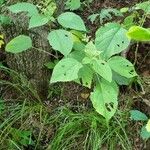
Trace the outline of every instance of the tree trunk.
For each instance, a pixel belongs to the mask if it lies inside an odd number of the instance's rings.
[[[13,54],[7,53],[6,56],[6,61],[9,67],[10,68],[16,71],[26,77],[35,89],[36,89],[38,94],[41,99],[45,99],[47,97],[48,91],[48,87],[50,75],[50,73],[48,69],[44,67],[44,64],[51,60],[51,57],[47,53],[41,52],[38,50],[33,48],[18,54]],[[12,39],[17,36],[22,34],[30,36],[32,38],[33,46],[37,48],[50,53],[51,52],[51,48],[48,42],[47,38],[49,31],[50,27],[45,26],[37,28],[30,30],[28,30],[28,22],[29,20],[24,13],[18,14],[13,14],[8,11],[4,11],[5,14],[9,16],[12,20],[12,24],[8,26],[0,26],[0,30],[3,35],[4,35],[6,45],[11,39]]]

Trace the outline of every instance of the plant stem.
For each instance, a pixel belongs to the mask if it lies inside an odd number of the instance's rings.
[[[139,41],[136,45],[135,54],[134,53],[135,56],[134,61],[133,65],[134,63],[134,67],[137,61],[137,57],[139,45]]]
[[[136,46],[135,54],[134,63],[133,64],[135,65],[137,61],[137,57],[139,45],[139,41]],[[142,27],[143,26],[148,14],[149,13],[144,13],[144,14],[141,20],[140,26]]]
[[[54,57],[54,58],[58,59],[58,56],[56,56],[44,50],[34,47],[32,47],[40,52],[42,52]]]

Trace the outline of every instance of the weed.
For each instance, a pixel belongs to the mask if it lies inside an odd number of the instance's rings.
[[[127,122],[123,119],[121,115],[113,118],[112,121],[109,126],[106,126],[105,119],[97,114],[97,113],[92,111],[81,113],[75,113],[65,108],[66,109],[63,109],[61,114],[59,118],[61,123],[53,139],[48,148],[49,149],[56,149],[60,150],[65,149],[65,150],[76,149],[81,149],[88,150],[86,149],[94,150],[98,150],[102,148],[107,147],[107,149],[113,149],[119,146],[123,149],[127,150],[127,149],[131,150],[131,144],[127,135],[125,128],[127,124]]]
[[[1,90],[0,107],[0,143],[2,149],[28,149],[67,150],[73,149],[94,150],[105,149],[112,150],[117,149],[132,150],[132,143],[128,136],[128,131],[127,129],[129,113],[118,109],[118,97],[120,85],[129,85],[137,81],[138,77],[133,64],[119,54],[128,48],[132,39],[138,41],[150,41],[150,33],[149,29],[142,27],[150,12],[149,1],[141,3],[136,5],[133,13],[126,17],[123,23],[115,22],[110,22],[97,29],[94,40],[87,36],[88,30],[82,18],[74,12],[65,12],[61,14],[55,19],[53,15],[56,9],[56,3],[51,0],[44,0],[38,6],[31,3],[23,2],[17,3],[8,7],[9,11],[16,13],[25,12],[29,20],[28,30],[32,30],[37,27],[44,26],[50,22],[54,22],[61,28],[52,30],[50,27],[49,35],[46,38],[49,43],[55,51],[59,52],[56,56],[51,53],[41,49],[33,47],[31,36],[25,35],[19,35],[8,42],[5,48],[6,52],[15,55],[24,52],[29,49],[34,49],[47,54],[55,58],[57,62],[49,62],[45,64],[49,69],[53,69],[52,75],[50,81],[51,85],[57,82],[65,82],[74,81],[91,90],[90,99],[96,111],[94,111],[90,108],[87,112],[81,110],[76,112],[66,107],[60,107],[54,110],[49,110],[51,107],[46,106],[41,100],[36,90],[25,76],[0,64],[0,70],[9,75],[11,80],[0,80],[0,84],[5,88]],[[116,16],[122,16],[122,12],[125,13],[129,11],[127,7],[119,11],[113,8],[102,9],[100,13],[92,15],[90,20],[94,21],[97,16],[99,16],[101,25],[103,21],[112,19],[112,13]],[[68,0],[66,4],[68,10],[77,10],[81,5],[81,1]],[[142,137],[149,138],[150,124],[147,117],[142,114],[148,122],[141,132]],[[11,22],[8,17],[2,14],[0,17],[0,24],[8,25]],[[60,93],[62,91],[53,91],[52,87],[47,98],[52,98],[52,95]],[[138,16],[138,10],[143,11],[143,16],[137,21],[133,20]],[[0,35],[0,47],[4,44],[3,40],[3,36]],[[9,92],[13,93],[14,98],[8,99]],[[62,59],[58,61],[58,54],[61,54]],[[82,3],[89,5],[91,0]],[[136,118],[139,114],[134,115],[132,111],[132,117]],[[0,6],[4,5],[4,0],[1,0]],[[138,43],[137,44],[135,54],[137,55]]]

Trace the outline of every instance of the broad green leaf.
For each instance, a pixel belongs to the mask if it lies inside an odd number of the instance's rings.
[[[128,78],[132,78],[138,75],[137,74],[135,71],[134,66],[134,65],[126,59],[120,56],[115,56],[111,58],[108,60],[108,63],[112,70],[122,76]]]
[[[83,64],[92,64],[93,59],[94,58],[84,57],[82,61]]]
[[[134,26],[132,27],[131,27],[127,33],[127,36],[132,39],[138,41],[150,41],[150,30],[139,26]]]
[[[85,52],[87,56],[91,57],[95,57],[100,55],[100,51],[98,51],[93,43],[94,42],[89,42],[85,47]]]
[[[77,36],[80,40],[84,40],[83,39],[85,35],[86,34],[81,31],[73,30],[69,31],[74,35]]]
[[[129,46],[130,42],[131,41],[127,38],[126,34],[127,30],[121,27],[121,25],[117,23],[109,23],[107,24],[103,27],[99,28],[97,32],[96,33],[95,46],[96,44],[97,49],[103,52],[103,57],[107,59],[113,55],[117,54],[124,50]]]
[[[142,9],[144,12],[149,13],[150,13],[150,1],[145,1],[147,2],[143,2],[136,5],[136,9]]]
[[[144,121],[148,120],[148,117],[143,113],[137,110],[131,110],[130,113],[131,115],[131,119],[137,121]]]
[[[48,38],[49,42],[53,49],[57,50],[63,54],[65,56],[67,56],[71,51],[73,47],[73,42],[72,37],[70,32],[60,29],[61,30],[55,30],[50,32],[48,36]]]
[[[72,38],[74,43],[77,42],[81,42],[81,41],[76,35],[72,34]]]
[[[75,10],[79,8],[80,8],[81,4],[80,0],[67,0],[66,5],[66,9]]]
[[[91,66],[85,65],[79,70],[78,76],[79,80],[80,78],[82,82],[82,85],[86,87],[91,88],[92,81],[93,77],[93,70],[89,67]]]
[[[77,51],[81,51],[84,52],[85,44],[81,42],[74,42],[73,49]]]
[[[65,58],[58,62],[53,71],[52,75],[51,80],[50,82],[52,83],[59,82],[64,81],[62,82],[72,81],[78,78],[78,73],[80,69],[81,67],[82,69],[82,64],[80,63],[76,60],[72,58]]]
[[[69,58],[73,58],[80,62],[82,62],[83,59],[85,55],[83,52],[84,51],[75,51],[71,52],[68,56]]]
[[[38,15],[34,15],[30,18],[29,25],[29,29],[36,27],[38,27],[46,24],[46,22],[47,24],[49,20],[46,16],[37,14]]]
[[[146,129],[149,133],[150,131],[150,119],[149,119],[146,125]]]
[[[86,31],[86,29],[83,21],[80,16],[79,16],[72,12],[66,12],[62,14],[57,18],[59,19],[57,19],[59,24],[66,28],[73,29],[81,31]]]
[[[91,60],[93,61],[91,62],[93,70],[106,80],[110,82],[112,81],[112,72],[110,67],[107,62],[106,62],[102,60],[94,59],[95,60]]]
[[[135,25],[135,18],[138,16],[136,14],[132,14],[128,16],[124,19],[123,26],[127,29],[128,29],[133,26]]]
[[[119,85],[132,85],[130,84],[137,80],[136,77],[132,78],[127,78],[123,76],[122,76],[117,73],[113,71],[112,70],[113,74],[113,77],[112,77],[115,82]]]
[[[13,53],[16,54],[14,53],[19,53],[24,51],[32,47],[32,41],[30,37],[28,36],[22,35],[20,35],[18,36],[13,39],[7,44],[5,49],[6,49],[7,52]]]
[[[24,12],[28,12],[29,16],[37,15],[38,13],[38,11],[35,5],[31,4],[32,3],[20,2],[22,3],[17,3],[8,7],[9,10],[14,13]]]
[[[146,126],[143,126],[141,130],[141,138],[142,136],[143,140],[146,140],[150,138],[150,132],[147,131]]]
[[[95,86],[97,87],[95,87],[93,92],[91,94],[91,99],[93,106],[99,114],[100,114],[105,117],[108,122],[109,120],[115,113],[117,109],[118,103],[118,88],[116,83],[114,82],[107,82],[107,81],[102,79],[100,83]]]

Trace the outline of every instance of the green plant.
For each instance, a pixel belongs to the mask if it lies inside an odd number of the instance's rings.
[[[150,1],[146,1],[148,2],[144,2],[136,5],[136,9],[138,10],[140,9],[141,11],[141,8],[144,12],[143,18],[140,21],[140,26],[134,25],[130,27],[127,33],[127,35],[129,38],[138,42],[146,42],[150,41],[150,32],[149,28],[146,28],[142,27],[147,17],[150,13]],[[143,126],[140,133],[141,137],[145,140],[148,140],[150,137],[150,119],[148,119],[148,117],[143,113],[137,110],[132,110],[130,111],[131,117],[131,119],[136,121],[140,121],[147,122],[147,124]],[[136,54],[137,56],[138,45],[137,46],[136,50]]]
[[[38,5],[36,5],[38,8],[41,14],[45,15],[46,17],[50,18],[51,21],[55,21],[54,16],[53,18],[53,14],[54,14],[56,9],[57,9],[56,5],[55,0],[44,0],[40,2],[39,1]]]
[[[56,64],[53,71],[52,77],[50,82],[52,83],[64,81],[75,81],[82,84],[84,86],[91,88],[92,83],[95,87],[91,95],[91,100],[96,111],[105,117],[107,121],[113,116],[116,111],[118,103],[117,99],[118,93],[118,88],[117,83],[121,85],[124,84],[128,84],[132,81],[137,77],[134,67],[129,61],[124,58],[120,56],[112,56],[119,53],[125,49],[129,45],[130,41],[125,35],[127,31],[122,26],[117,23],[108,23],[103,27],[99,28],[96,34],[95,45],[92,41],[86,42],[82,41],[83,34],[78,32],[72,34],[72,30],[70,33],[67,31],[68,35],[64,33],[64,30],[55,30],[51,32],[48,37],[50,43],[54,49],[62,53],[65,57]],[[79,26],[73,27],[73,19],[68,21],[65,17],[71,14],[67,12],[58,17],[58,21],[60,24],[65,27],[72,29],[85,30],[85,27],[78,27]],[[68,51],[62,52],[62,47],[67,45],[64,43],[69,41],[73,36],[74,46],[71,41],[67,46],[69,46]],[[80,26],[84,23],[79,19],[77,24]],[[61,32],[63,34],[63,41],[61,40],[60,33],[59,34],[56,32]],[[59,22],[59,19],[64,21],[63,22]],[[72,14],[72,18],[76,15]],[[73,50],[71,53],[71,48]]]
[[[96,33],[96,37],[94,43],[93,40],[89,41],[85,34],[87,30],[83,21],[81,17],[72,12],[66,12],[58,16],[57,21],[64,29],[60,29],[54,30],[49,33],[48,38],[49,42],[53,49],[59,52],[65,56],[55,65],[50,82],[50,83],[74,81],[86,87],[91,88],[94,86],[93,92],[92,92],[90,97],[94,107],[98,113],[105,117],[107,124],[110,119],[115,113],[117,109],[118,103],[118,92],[119,92],[117,84],[122,85],[124,84],[127,85],[134,81],[138,76],[134,68],[133,64],[124,58],[120,56],[113,56],[118,54],[124,50],[129,46],[130,42],[126,35],[127,30],[122,27],[119,23],[110,23],[106,24],[98,29]],[[40,26],[45,24],[49,19],[45,22],[45,20],[41,19],[37,22],[31,17],[37,18],[38,12],[35,6],[31,4],[27,3],[18,3],[14,5],[8,7],[13,12],[17,13],[23,11],[27,11],[30,18],[29,28]],[[6,46],[6,51],[13,53],[19,53],[28,49],[32,47],[32,43],[30,37],[24,35],[20,35],[9,42]]]
[[[81,4],[80,0],[67,0],[65,4],[66,4],[66,9],[75,10],[79,8],[80,8]]]
[[[0,122],[1,122],[0,129],[0,140],[1,148],[9,148],[14,149],[27,144],[25,141],[28,140],[28,136],[25,134],[24,133],[26,132],[22,132],[21,130],[14,129],[13,126],[16,123],[14,122],[18,122],[22,117],[26,116],[26,113],[22,114],[23,107],[22,106],[17,104],[12,107],[7,104],[7,106],[5,103],[6,108],[1,115]],[[8,115],[7,118],[5,118],[6,114],[7,113],[9,113],[9,117]],[[8,110],[9,107],[9,111]],[[7,110],[7,112],[5,111]]]
[[[89,5],[91,3],[92,3],[93,0],[81,0],[83,1],[79,0],[67,0],[65,3],[65,9],[67,10],[71,10],[72,11],[76,10],[80,8],[82,9],[82,6],[86,6],[90,9],[91,9]]]
[[[147,122],[147,124],[143,126],[140,133],[141,137],[145,140],[148,140],[150,137],[150,119],[148,119],[148,117],[143,113],[137,110],[132,110],[130,111],[131,117],[131,119],[135,121],[140,121]]]
[[[57,114],[51,112],[42,104],[38,102],[36,103],[33,102],[28,99],[22,100],[24,99],[20,99],[19,101],[12,99],[10,100],[12,101],[5,101],[5,108],[0,115],[0,141],[1,149],[9,149],[14,150],[19,149],[27,149],[30,147],[32,147],[36,149],[43,149],[42,145],[41,147],[41,142],[43,142],[45,137],[50,135],[47,134],[51,128],[51,127],[55,120],[57,121]],[[15,103],[11,102],[15,100]],[[47,132],[45,132],[46,129]]]
[[[100,12],[100,13],[93,14],[88,17],[88,18],[92,23],[97,19],[95,18],[99,17],[100,23],[100,24],[104,24],[103,23],[106,19],[108,21],[112,19],[112,15],[117,16],[118,18],[118,16],[122,17],[123,15],[119,10],[112,8],[108,8],[106,9],[102,9]]]
[[[55,12],[56,7],[55,3],[51,3],[53,1],[50,1],[50,3],[46,4],[46,8],[42,7],[43,8],[39,8],[41,13],[39,13],[39,11],[36,6],[30,3],[23,2],[21,3],[17,3],[8,7],[8,9],[14,13],[25,12],[27,12],[27,17],[28,15],[30,19],[29,24],[29,29],[36,27],[38,27],[46,24],[50,21],[53,21],[54,20],[53,16],[54,10]],[[44,5],[46,3],[45,1]]]
[[[150,12],[150,4],[149,6],[150,2],[149,0],[141,3],[136,4],[136,9],[138,10],[142,10],[147,14],[149,14]]]
[[[6,1],[4,0],[0,0],[0,25],[9,25],[11,22],[10,18],[5,15],[1,12],[3,10],[1,10],[3,6],[4,6]]]
[[[88,111],[80,113],[76,112],[73,112],[66,108],[62,108],[60,112],[59,111],[59,116],[57,121],[58,123],[58,129],[53,139],[49,144],[48,150],[49,149],[59,149],[57,150],[65,149],[69,150],[70,149],[82,149],[86,150],[88,149],[97,150],[105,148],[108,149],[115,149],[118,145],[119,142],[120,144],[121,149],[129,150],[133,148],[131,148],[131,144],[126,134],[127,134],[125,129],[127,121],[126,123],[125,119],[126,120],[121,112],[116,114],[119,117],[114,117],[110,123],[111,124],[107,127],[105,123],[105,119],[97,113],[96,112]],[[82,110],[82,107],[81,109],[79,105],[79,109]]]
[[[135,5],[133,10],[133,14],[138,16],[138,20],[136,24],[132,25],[135,26],[140,26],[141,28],[137,30],[137,28],[135,29],[133,28],[131,29],[135,31],[133,32],[140,32],[138,33],[142,34],[141,31],[144,24],[147,18],[150,13],[150,5],[149,7],[150,1],[146,1],[146,2],[139,3]],[[143,14],[142,13],[142,17],[139,16],[141,15],[137,12],[142,10]]]
[[[16,146],[21,147],[19,145],[27,147],[29,145],[33,145],[34,142],[33,142],[31,138],[32,132],[30,131],[22,131],[19,129],[11,128],[10,131],[11,129],[10,134],[10,136],[12,136],[10,140],[9,139],[10,145],[8,146],[12,148],[12,147],[16,148],[13,146]]]
[[[135,11],[136,12],[134,12],[129,15],[123,20],[123,24],[126,29],[128,29],[133,26],[138,25],[138,23],[136,21],[137,18],[139,18],[139,13]]]
[[[38,94],[37,93],[37,92],[33,87],[29,81],[28,81],[26,77],[20,74],[13,70],[11,70],[11,69],[4,66],[3,63],[0,63],[0,71],[1,71],[7,75],[9,74],[10,78],[11,78],[10,81],[6,80],[2,80],[1,78],[0,83],[1,86],[5,86],[6,88],[5,87],[5,92],[0,94],[3,94],[1,95],[3,98],[3,95],[7,94],[7,91],[11,90],[16,92],[13,94],[18,93],[19,98],[25,98],[26,100],[27,96],[26,93],[30,92],[30,96],[35,97],[33,98],[39,101],[39,102],[41,101]]]
[[[149,15],[150,11],[149,12],[150,8],[149,6],[150,2],[150,1],[145,1],[147,2],[142,2],[137,4],[134,6],[130,8],[126,7],[119,10],[124,14],[127,14],[127,18],[126,16],[123,22],[124,25],[126,29],[128,29],[133,26],[138,26],[142,27],[143,26],[146,19]]]
[[[145,42],[150,41],[150,32],[149,28],[147,28],[149,29],[138,26],[132,26],[127,33],[127,36],[132,39],[136,41],[138,41]]]
[[[136,64],[137,60],[137,56],[139,45],[139,41],[149,41],[149,33],[147,32],[150,32],[146,29],[142,28],[143,27],[145,22],[147,18],[150,13],[150,5],[149,7],[150,1],[145,1],[147,2],[141,2],[143,3],[136,4],[135,9],[135,10],[139,11],[139,10],[141,11],[142,9],[143,13],[142,17],[138,17],[139,19],[138,24],[133,24],[133,28],[131,25],[129,31],[127,34],[129,38],[130,37],[132,39],[137,41],[135,52],[134,66]]]
[[[63,106],[51,109],[48,105],[44,105],[41,103],[30,101],[30,99],[20,99],[17,101],[16,99],[12,99],[9,101],[4,101],[5,108],[0,117],[0,141],[1,149],[9,149],[13,150],[22,149],[42,149],[40,150],[48,149],[46,150],[53,149],[71,149],[75,148],[82,149],[91,149],[98,150],[101,148],[115,149],[118,146],[125,150],[131,149],[131,143],[128,136],[128,130],[126,130],[128,122],[128,118],[129,114],[127,111],[118,110],[116,114],[110,122],[109,126],[106,125],[104,118],[92,109],[88,107],[88,109],[81,105]]]

